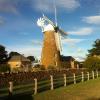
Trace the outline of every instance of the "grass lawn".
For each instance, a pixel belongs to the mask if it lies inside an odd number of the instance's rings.
[[[41,93],[39,93],[36,95],[34,96],[33,94],[33,100],[100,100],[100,78],[97,79],[88,81],[81,83],[79,83],[75,85],[74,84],[72,85],[68,85],[70,86],[63,87],[53,90],[46,91]]]

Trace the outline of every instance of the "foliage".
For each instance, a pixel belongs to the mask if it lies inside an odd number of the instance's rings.
[[[22,55],[20,53],[12,51],[12,52],[9,53],[9,57],[15,56],[18,55]]]
[[[40,68],[40,64],[35,64],[37,65],[34,65],[35,68]]]
[[[54,70],[58,68],[55,66],[49,65],[47,68],[51,70]]]
[[[0,64],[0,72],[8,72],[6,71],[10,72],[10,66],[6,64],[2,64],[1,66]]]
[[[88,70],[93,70],[100,69],[100,58],[96,57],[88,57],[83,64],[83,67],[90,69]]]
[[[35,57],[34,63],[38,63],[40,61],[36,58]]]
[[[7,58],[7,51],[5,51],[5,47],[1,45],[0,46],[0,63],[2,64]]]
[[[40,68],[40,70],[45,70],[45,66],[43,65],[41,65]]]
[[[93,48],[87,51],[89,52],[88,56],[99,55],[100,55],[100,39],[98,39],[94,42],[93,47]]]
[[[31,62],[35,61],[35,57],[33,56],[29,56],[27,57]]]

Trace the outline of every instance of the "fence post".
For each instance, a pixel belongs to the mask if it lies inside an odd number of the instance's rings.
[[[98,79],[98,70],[96,70],[96,75]]]
[[[9,84],[9,96],[12,96],[13,92],[13,82],[10,81]]]
[[[64,74],[64,85],[66,88],[66,82],[67,84],[66,78],[66,74]]]
[[[92,71],[92,77],[94,80],[94,71]]]
[[[76,83],[76,78],[75,73],[73,73],[74,83],[75,85]]]
[[[34,94],[37,94],[37,79],[36,78],[34,79],[35,83],[34,86],[35,84],[34,90]]]
[[[53,75],[50,75],[51,85],[51,90],[55,89],[54,88],[53,83]]]
[[[88,81],[90,79],[89,74],[89,72],[87,72]]]
[[[81,72],[82,76],[82,82],[84,82],[84,74],[85,73]]]

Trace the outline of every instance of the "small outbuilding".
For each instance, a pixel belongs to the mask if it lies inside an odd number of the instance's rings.
[[[62,55],[60,59],[61,59],[61,66],[64,68],[78,68],[76,66],[76,62],[74,58],[71,56],[64,56]],[[78,65],[77,64],[77,66],[78,66]]]
[[[9,66],[10,64],[11,71],[16,71],[14,70],[23,71],[27,71],[31,66],[31,61],[22,55],[15,55],[17,56],[12,56],[8,61]]]

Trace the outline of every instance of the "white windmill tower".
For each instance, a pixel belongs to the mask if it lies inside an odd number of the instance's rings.
[[[61,44],[61,36],[63,36],[63,37],[67,35],[64,31],[57,26],[57,21],[56,10],[56,6],[55,9],[55,23],[54,23],[49,19],[45,16],[43,14],[43,17],[38,19],[37,24],[37,25],[41,27],[42,31],[44,34],[44,39],[42,51],[41,60],[41,64],[45,66],[47,68],[49,66],[59,66],[61,65],[60,58],[60,53],[62,49]]]

